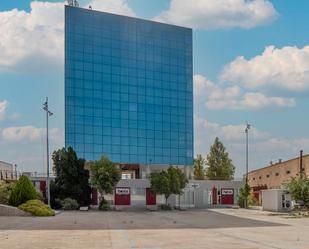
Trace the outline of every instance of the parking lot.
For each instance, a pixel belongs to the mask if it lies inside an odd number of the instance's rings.
[[[54,217],[43,218],[31,217],[0,217],[0,248],[8,248],[12,249],[19,248],[70,248],[74,249],[81,248],[150,249],[187,249],[191,248],[230,249],[305,249],[309,249],[309,219],[288,219],[276,216],[271,216],[266,212],[251,210],[218,209],[212,210],[171,211],[151,212],[94,212],[63,212]]]

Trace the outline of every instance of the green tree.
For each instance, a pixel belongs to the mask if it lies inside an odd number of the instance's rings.
[[[13,188],[10,195],[9,200],[9,204],[17,207],[18,206],[28,201],[28,200],[32,200],[37,198],[37,193],[32,183],[27,176],[23,175],[22,175],[17,182]]]
[[[211,180],[232,180],[234,176],[235,168],[233,164],[231,158],[230,160],[229,155],[226,151],[226,149],[223,144],[219,139],[217,136],[216,138],[213,145],[211,146],[209,154],[207,156],[207,163],[208,167],[206,171],[206,173],[207,177]]]
[[[112,194],[115,187],[121,178],[121,172],[117,165],[110,160],[105,156],[102,156],[101,159],[96,161],[90,162],[91,181],[91,185],[96,188],[97,188],[100,193],[102,200],[103,202],[104,200],[104,194]]]
[[[198,154],[196,158],[194,160],[194,179],[197,180],[204,180],[205,178],[205,171],[204,167],[206,162],[205,163],[205,159],[202,156],[201,154]]]
[[[306,175],[302,173],[298,178],[292,178],[292,180],[288,183],[286,185],[287,189],[290,191],[292,198],[296,201],[302,206],[309,204],[309,179]]]
[[[169,181],[169,176],[167,172],[162,170],[163,171],[157,172],[152,172],[150,176],[151,186],[153,193],[158,194],[164,195],[166,204],[167,204],[167,200],[170,195],[172,194]]]
[[[170,167],[165,171],[163,170],[159,172],[152,172],[150,178],[151,184],[151,188],[154,193],[164,195],[166,203],[167,204],[168,197],[172,194],[182,194],[182,192],[185,187],[187,182],[188,182],[185,175],[179,168],[175,167]]]
[[[243,208],[247,208],[248,206],[248,201],[251,193],[251,189],[249,185],[247,184],[246,184],[239,190],[238,205]]]
[[[54,152],[52,156],[54,167],[53,169],[56,176],[52,189],[54,199],[52,200],[54,203],[56,198],[62,200],[66,198],[70,198],[74,199],[78,202],[80,206],[89,205],[91,200],[90,199],[91,190],[89,184],[89,171],[84,168],[85,164],[85,160],[81,158],[78,158],[76,152],[70,147],[67,149],[63,148]]]

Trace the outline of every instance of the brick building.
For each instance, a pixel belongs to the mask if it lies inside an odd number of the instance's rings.
[[[268,166],[249,172],[248,177],[248,182],[253,191],[255,197],[259,200],[261,195],[261,190],[266,189],[278,189],[283,188],[286,183],[290,181],[292,177],[298,177],[301,167],[305,174],[309,175],[309,154],[300,157],[295,158],[285,161],[280,160],[276,163],[269,162],[271,163]]]

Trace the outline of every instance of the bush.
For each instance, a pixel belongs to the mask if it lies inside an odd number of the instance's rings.
[[[18,206],[19,209],[29,213],[35,216],[54,216],[55,214],[55,213],[50,207],[39,200],[30,200]]]
[[[99,210],[106,211],[110,210],[110,208],[111,210],[110,205],[106,200],[102,199],[99,206]]]
[[[60,201],[61,206],[63,210],[77,210],[79,208],[79,204],[78,203],[75,199],[69,198],[65,198],[64,200]]]
[[[13,183],[0,182],[0,204],[5,204],[5,205],[9,204],[9,199],[11,192],[14,187],[15,184]]]
[[[18,206],[23,203],[27,202],[29,200],[33,200],[37,198],[37,192],[34,187],[32,183],[29,179],[28,177],[23,175],[24,176],[21,176],[12,190],[9,200],[9,204],[17,207]]]
[[[36,199],[41,201],[44,202],[44,198],[42,193],[38,191],[36,193]]]
[[[168,204],[162,204],[160,207],[161,210],[171,210],[172,209],[170,205]]]

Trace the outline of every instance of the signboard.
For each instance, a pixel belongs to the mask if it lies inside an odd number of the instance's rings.
[[[200,184],[198,183],[190,183],[186,185],[188,186],[184,189],[190,189],[188,190],[192,189],[190,190],[195,189],[196,189],[200,187]]]
[[[224,195],[234,195],[234,190],[232,189],[221,189],[221,194]]]
[[[130,195],[130,189],[128,188],[116,188],[116,195]]]

